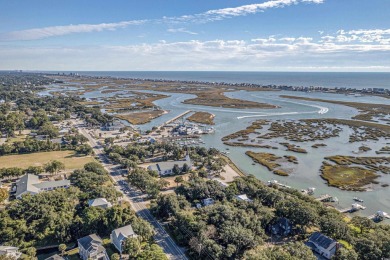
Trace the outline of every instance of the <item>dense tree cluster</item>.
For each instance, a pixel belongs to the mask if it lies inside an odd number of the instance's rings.
[[[146,170],[142,168],[136,168],[129,172],[128,176],[128,180],[130,184],[138,188],[142,191],[148,194],[151,198],[156,198],[160,191],[161,190],[167,187],[169,184],[166,180],[157,178],[158,176],[156,172],[148,170]]]
[[[291,260],[304,259],[316,259],[310,249],[302,243],[308,238],[311,229],[316,229],[346,246],[337,252],[337,259],[364,259],[371,260],[389,257],[390,251],[390,226],[377,224],[363,217],[354,217],[350,222],[346,222],[343,215],[335,210],[327,208],[310,197],[305,196],[294,190],[266,186],[253,176],[238,178],[226,188],[213,181],[205,180],[195,176],[175,189],[176,194],[159,195],[152,205],[152,212],[159,218],[170,223],[170,227],[176,238],[189,248],[194,256],[205,258],[209,257],[220,259],[287,259]],[[269,226],[282,217],[288,218],[293,225],[295,242],[281,245],[265,244],[270,239]],[[214,204],[196,209],[193,207],[207,198],[214,199]],[[237,194],[247,194],[253,201],[247,202],[234,199]]]
[[[98,196],[105,196],[115,202],[114,197],[118,198],[115,189],[105,190],[98,187],[113,188],[111,185],[107,185],[107,174],[100,164],[94,163],[85,164],[85,169],[81,171],[76,171],[72,176],[72,181],[77,181],[68,189],[59,189],[48,192],[44,192],[34,195],[25,195],[19,200],[14,200],[7,206],[5,210],[0,211],[0,244],[4,243],[9,245],[13,245],[25,248],[38,245],[50,245],[70,242],[89,234],[96,233],[104,237],[109,235],[113,229],[132,223],[133,230],[138,234],[142,242],[150,241],[153,235],[153,229],[148,223],[137,217],[128,204],[120,206],[115,203],[113,207],[106,209],[95,207],[88,207],[88,199]]]

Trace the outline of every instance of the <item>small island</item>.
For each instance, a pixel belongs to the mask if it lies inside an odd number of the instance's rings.
[[[124,120],[132,124],[137,125],[145,124],[152,121],[154,119],[159,117],[164,114],[168,113],[167,111],[161,110],[152,110],[154,111],[138,112],[137,112],[129,114],[118,114],[114,116],[119,119]]]
[[[187,120],[197,123],[210,125],[214,125],[214,121],[215,115],[207,112],[195,112],[195,113],[188,117]]]
[[[321,168],[321,177],[327,181],[329,186],[337,187],[343,190],[358,191],[363,191],[367,190],[364,187],[372,183],[375,183],[375,179],[379,177],[374,171],[365,169],[361,167],[352,167],[344,165],[332,165],[328,163],[324,162]]]
[[[297,158],[293,156],[287,156],[281,157],[271,153],[258,153],[250,151],[247,151],[245,154],[252,158],[253,161],[258,163],[264,166],[270,171],[277,175],[284,176],[289,176],[289,174],[285,169],[281,169],[281,163],[287,163],[285,162],[296,164],[298,164]]]

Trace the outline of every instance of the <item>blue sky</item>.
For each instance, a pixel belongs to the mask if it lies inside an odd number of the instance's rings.
[[[0,0],[0,69],[49,70],[205,70],[268,71],[390,71],[390,1],[386,0],[197,0],[126,0],[120,1],[84,0],[80,1],[24,0],[12,1]]]

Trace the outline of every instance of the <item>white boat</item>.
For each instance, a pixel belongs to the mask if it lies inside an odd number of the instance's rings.
[[[353,200],[358,202],[362,202],[363,204],[364,200],[357,197],[354,197]]]

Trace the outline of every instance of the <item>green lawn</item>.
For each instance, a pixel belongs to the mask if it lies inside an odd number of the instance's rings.
[[[57,160],[63,162],[65,165],[66,170],[72,170],[82,168],[86,163],[91,162],[96,160],[91,156],[76,156],[73,151],[54,151],[50,152],[41,152],[28,154],[14,155],[0,156],[0,168],[6,168],[15,167],[26,168],[30,166],[42,166],[52,160]]]

